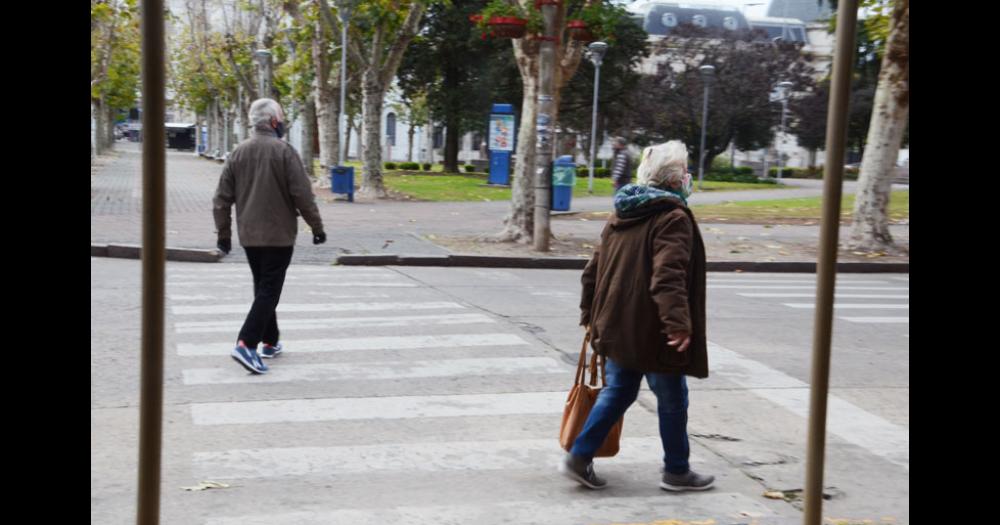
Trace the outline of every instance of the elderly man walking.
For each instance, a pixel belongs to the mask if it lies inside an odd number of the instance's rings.
[[[249,118],[254,127],[253,135],[238,145],[228,158],[222,172],[213,202],[219,249],[228,254],[231,249],[231,207],[235,204],[240,245],[245,249],[253,277],[254,301],[237,338],[237,343],[231,354],[232,358],[251,373],[262,374],[269,370],[260,357],[273,358],[282,352],[275,310],[279,301],[287,269],[290,263],[298,227],[297,215],[301,215],[313,231],[313,244],[325,243],[326,237],[310,181],[305,173],[299,156],[292,146],[280,139],[284,133],[284,116],[281,106],[273,99],[261,98],[250,105]],[[259,343],[264,343],[260,355],[256,352]]]

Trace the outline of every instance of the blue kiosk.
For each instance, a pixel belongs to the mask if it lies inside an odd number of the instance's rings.
[[[510,186],[510,159],[515,147],[516,130],[513,104],[492,104],[488,128],[489,132],[488,141],[488,146],[490,158],[488,184]]]

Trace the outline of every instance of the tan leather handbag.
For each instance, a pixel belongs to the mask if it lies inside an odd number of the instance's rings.
[[[591,359],[589,367],[591,372],[589,384],[585,383],[585,368],[586,356],[590,335],[589,330],[584,339],[574,383],[568,395],[562,419],[560,434],[560,444],[564,450],[569,451],[577,437],[582,430],[600,391],[606,384],[604,365],[605,358],[601,356],[600,363],[602,388],[597,387],[597,378],[598,356],[595,351]],[[604,442],[596,452],[595,457],[610,457],[618,454],[623,422],[623,417],[614,424]]]

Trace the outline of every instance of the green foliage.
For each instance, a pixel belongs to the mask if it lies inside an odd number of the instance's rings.
[[[421,169],[424,171],[431,171],[432,165],[429,163],[424,163],[422,164],[421,165]]]
[[[464,166],[464,170],[468,173],[471,173],[475,171],[475,166],[470,164],[468,164]]]
[[[397,163],[393,162],[385,162],[383,165],[386,170],[396,170],[397,168]]]

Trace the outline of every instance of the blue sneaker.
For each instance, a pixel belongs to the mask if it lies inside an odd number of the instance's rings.
[[[261,353],[261,357],[270,359],[278,356],[283,351],[283,347],[280,342],[273,346],[266,344],[262,345]]]
[[[242,344],[238,344],[231,353],[231,357],[248,371],[254,374],[263,374],[268,371],[268,367],[263,363],[255,350],[251,350]]]

